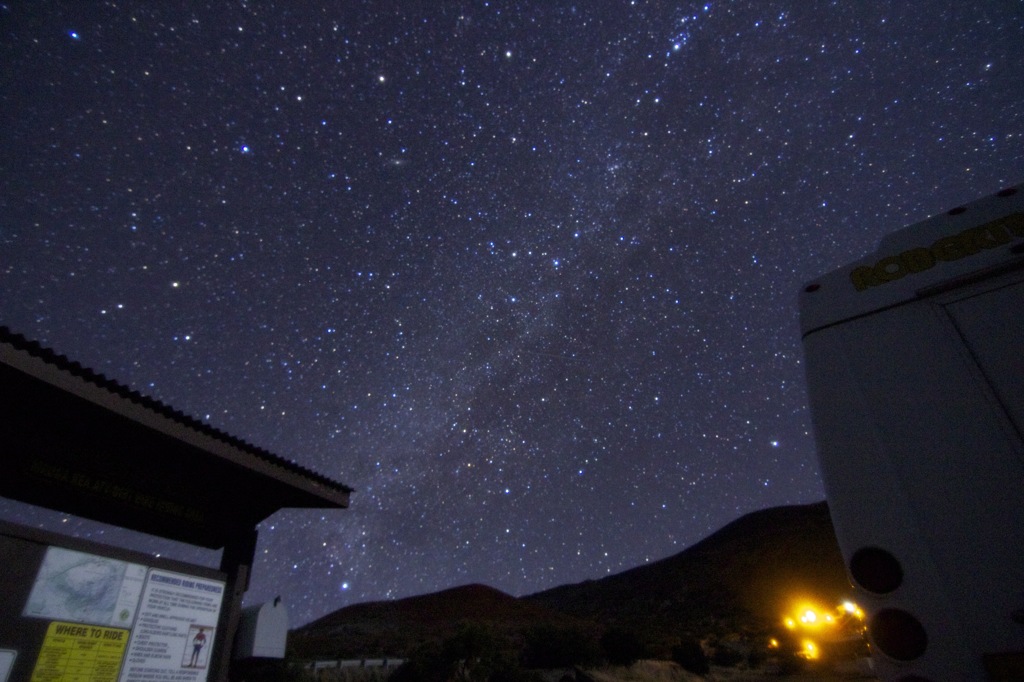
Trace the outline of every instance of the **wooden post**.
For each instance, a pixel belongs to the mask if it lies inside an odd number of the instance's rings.
[[[217,640],[219,644],[214,654],[215,658],[211,667],[209,681],[214,682],[228,682],[228,678],[235,640],[241,617],[242,599],[249,586],[249,578],[254,557],[257,539],[257,530],[252,528],[239,531],[223,549],[220,570],[227,575],[226,595],[218,626]]]

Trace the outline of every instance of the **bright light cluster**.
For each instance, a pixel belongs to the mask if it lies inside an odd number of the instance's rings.
[[[863,636],[865,613],[858,605],[847,599],[834,608],[825,608],[804,599],[794,603],[793,612],[783,616],[783,624],[799,644],[796,655],[809,660],[817,660],[823,657],[822,644],[826,642],[835,642]],[[779,639],[773,638],[769,642],[769,648],[778,650],[781,646]]]

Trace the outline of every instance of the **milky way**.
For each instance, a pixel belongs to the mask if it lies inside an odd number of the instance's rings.
[[[823,499],[806,399],[795,299],[802,282],[868,253],[890,231],[1024,180],[1024,7],[1021,3],[627,2],[249,3],[21,3],[0,4],[0,250],[0,323],[210,424],[356,488],[348,511],[282,511],[261,525],[250,603],[283,595],[294,625],[358,601],[400,597],[478,581],[517,595],[612,573],[673,554],[750,510]],[[207,563],[216,557],[4,501],[2,517]]]

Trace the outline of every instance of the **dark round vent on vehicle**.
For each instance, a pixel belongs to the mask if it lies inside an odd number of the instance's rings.
[[[879,650],[887,656],[900,661],[910,661],[918,658],[926,652],[928,641],[927,634],[922,624],[911,613],[898,609],[882,609],[869,620],[868,629],[872,639]]]
[[[903,571],[899,562],[892,554],[885,550],[877,547],[865,547],[857,550],[851,558],[849,567],[851,575],[858,584],[865,589],[876,594],[886,594],[898,588],[903,581]]]

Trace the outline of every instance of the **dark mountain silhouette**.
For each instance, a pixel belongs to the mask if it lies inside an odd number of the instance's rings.
[[[486,586],[470,585],[396,601],[365,603],[344,608],[292,632],[290,647],[296,655],[338,658],[381,655],[408,655],[416,645],[445,638],[467,624],[485,627],[512,637],[540,626],[596,632],[613,627],[635,631],[656,646],[684,635],[698,636],[766,632],[777,626],[795,596],[814,597],[828,605],[851,595],[826,502],[814,504],[773,508],[748,514],[677,555],[600,579],[562,586],[518,599]]]
[[[698,636],[731,632],[763,632],[776,626],[796,595],[816,598],[829,606],[852,594],[825,501],[813,504],[766,509],[741,517],[699,543],[674,556],[598,580],[561,586],[522,599],[579,618],[656,635],[686,633]]]
[[[391,601],[369,602],[343,608],[292,632],[289,638],[289,648],[295,655],[305,658],[359,658],[369,656],[406,656],[423,643],[442,640],[455,634],[462,627],[469,625],[487,628],[497,634],[515,638],[520,633],[540,625],[552,625],[558,627],[582,627],[574,617],[552,611],[541,605],[522,600],[487,586],[472,584],[429,594]]]

